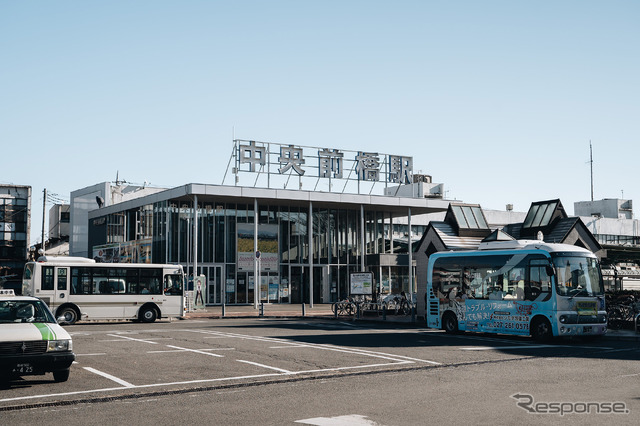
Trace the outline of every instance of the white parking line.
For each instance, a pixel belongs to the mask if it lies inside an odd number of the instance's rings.
[[[300,423],[321,426],[380,426],[380,424],[370,420],[365,416],[353,414],[351,415],[347,415],[331,417],[320,417],[298,420],[294,423]]]
[[[179,349],[174,349],[172,350],[163,350],[147,351],[147,353],[167,353],[184,352],[189,350]],[[198,351],[220,351],[237,350],[234,348],[205,348],[201,349],[198,349]]]
[[[299,348],[303,348],[312,347],[311,345],[303,344],[299,344],[297,345],[276,346],[272,346],[268,348],[270,349],[280,349]]]
[[[153,344],[157,344],[158,343],[153,341],[141,339],[137,339],[130,337],[120,335],[108,334],[108,336],[115,337],[122,339],[125,339],[140,342]]]
[[[221,355],[206,352],[202,350],[198,350],[185,348],[169,345],[166,346],[168,347],[185,351],[192,352],[206,355],[210,356],[219,357],[221,358],[225,356]]]
[[[459,350],[474,351],[498,350],[513,349],[528,349],[545,348],[554,347],[551,345],[514,345],[510,346],[493,346],[495,347],[487,346],[465,347],[460,347]]]
[[[124,386],[124,387],[131,388],[136,387],[136,386],[130,383],[111,375],[107,373],[102,372],[91,367],[82,367],[86,370],[111,380]]]
[[[603,347],[583,346],[561,345],[541,345],[527,344],[525,345],[496,346],[487,346],[465,347],[459,347],[460,350],[474,351],[495,350],[523,349],[553,348],[561,348],[565,347],[572,348],[595,349],[602,349],[607,352],[612,352],[606,350],[612,348]]]
[[[292,372],[288,370],[282,369],[275,367],[265,365],[250,361],[244,360],[236,360],[239,362],[245,363],[261,367],[268,369],[270,369],[281,372],[287,374],[291,374]]]
[[[281,339],[257,336],[253,336],[233,333],[226,333],[213,331],[185,330],[199,333],[210,334],[241,339],[277,343],[287,346],[296,347],[303,345],[316,349],[347,353],[371,357],[386,359],[398,362],[400,361],[404,362],[408,361],[429,363],[435,365],[441,365],[441,363],[428,360],[412,358],[399,355],[363,350],[364,349],[351,348],[329,345],[309,344]]]
[[[410,361],[375,364],[346,367],[342,367],[312,370],[306,370],[287,373],[271,373],[252,375],[206,379],[201,379],[177,382],[157,383],[142,385],[130,385],[129,387],[138,389],[153,388],[171,386],[181,386],[185,385],[222,382],[232,382],[238,380],[242,380],[263,378],[276,377],[284,375],[293,375],[313,373],[319,373],[362,369],[375,367],[394,366],[401,364],[408,364],[413,363]],[[45,398],[96,393],[113,391],[123,389],[119,387],[117,388],[106,388],[77,391],[61,393],[34,395],[9,398],[0,399],[0,402],[6,402],[24,400],[41,399]]]

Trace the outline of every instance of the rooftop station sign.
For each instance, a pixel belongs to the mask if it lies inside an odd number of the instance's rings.
[[[346,192],[349,185],[356,185],[358,192],[367,185],[372,190],[375,185],[386,186],[390,184],[406,184],[412,182],[413,168],[413,157],[375,152],[342,150],[338,149],[245,140],[234,140],[234,149],[231,160],[235,163],[232,169],[237,185],[242,174],[251,174],[255,180],[253,186],[257,186],[259,179],[266,180],[266,187],[287,187],[294,183],[290,182],[292,177],[298,181],[298,189],[311,189],[315,190],[327,188],[331,191],[337,186],[343,185],[342,192]]]

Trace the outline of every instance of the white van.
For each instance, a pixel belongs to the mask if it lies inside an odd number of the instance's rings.
[[[57,323],[53,315],[45,303],[38,298],[26,296],[16,296],[13,290],[0,290],[0,380],[5,381],[28,375],[42,375],[52,371],[55,382],[63,382],[68,379],[71,365],[75,359],[70,335]]]

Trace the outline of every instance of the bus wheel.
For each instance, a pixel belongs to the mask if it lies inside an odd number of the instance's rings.
[[[443,327],[446,333],[454,334],[458,332],[458,322],[456,317],[453,313],[449,312],[444,315],[442,322],[443,326]]]
[[[59,370],[53,371],[53,375],[55,383],[56,382],[64,382],[68,380],[70,372],[70,369],[66,369],[62,370]]]
[[[78,314],[75,309],[69,306],[67,306],[60,310],[59,313],[58,317],[60,317],[64,318],[64,322],[69,325],[73,325],[78,319]]]
[[[532,321],[531,326],[531,336],[536,340],[541,342],[545,342],[550,340],[552,336],[551,323],[545,318],[541,317],[537,317]]]
[[[143,322],[148,323],[154,322],[156,320],[157,316],[156,310],[152,307],[144,307],[146,308],[142,308],[139,315],[139,319]]]

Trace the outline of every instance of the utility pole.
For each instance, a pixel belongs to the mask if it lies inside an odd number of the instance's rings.
[[[591,201],[594,201],[593,182],[593,161],[592,148],[591,139],[590,142],[590,165],[591,185]]]
[[[42,228],[41,234],[42,238],[42,248],[41,246],[42,252],[42,256],[46,255],[45,254],[45,220],[46,206],[47,192],[46,187],[43,191],[43,207]]]

